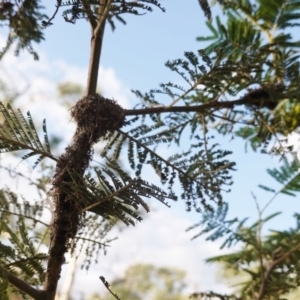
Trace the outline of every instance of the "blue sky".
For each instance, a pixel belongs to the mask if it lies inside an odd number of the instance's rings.
[[[166,9],[165,13],[154,7],[154,11],[143,16],[124,16],[128,24],[124,26],[116,20],[117,29],[113,32],[108,25],[106,28],[104,45],[102,51],[101,64],[105,67],[113,67],[117,74],[127,86],[134,88],[145,89],[157,86],[158,83],[166,80],[170,80],[170,74],[164,66],[164,64],[167,60],[182,57],[184,51],[192,50],[196,51],[201,46],[196,40],[196,36],[201,35],[205,35],[209,33],[208,29],[206,28],[204,15],[200,8],[197,0],[166,0],[161,2]],[[88,23],[83,20],[78,22],[74,25],[64,22],[63,18],[58,14],[55,20],[55,25],[49,28],[45,31],[46,41],[40,46],[48,51],[50,58],[61,58],[69,63],[84,67],[88,64],[89,52],[90,31]],[[51,12],[50,5],[47,11]]]
[[[163,66],[167,60],[183,57],[184,51],[195,51],[206,46],[196,41],[196,36],[206,36],[210,34],[205,24],[205,18],[197,0],[166,0],[161,1],[166,8],[166,14],[154,8],[154,12],[140,17],[126,16],[127,25],[118,24],[114,33],[107,25],[102,53],[99,85],[105,96],[112,97],[126,106],[131,107],[136,100],[130,93],[130,89],[138,89],[144,92],[157,87],[160,82],[179,81],[178,77]],[[53,116],[49,115],[49,130],[69,133],[64,136],[67,144],[70,139],[73,127],[67,123],[56,128],[56,117],[67,118],[68,112],[57,109],[54,103],[55,93],[55,85],[62,80],[68,80],[85,85],[89,58],[90,36],[89,24],[83,20],[79,21],[74,25],[64,22],[60,12],[54,20],[54,25],[45,30],[45,41],[35,47],[40,55],[40,62],[33,62],[28,55],[23,54],[17,59],[10,56],[1,63],[8,70],[12,66],[26,77],[32,87],[32,94],[21,99],[18,103],[27,103],[26,109],[41,118],[48,113],[47,103],[51,102]],[[202,265],[196,265],[195,260],[218,254],[217,246],[210,243],[204,246],[203,238],[189,243],[190,235],[183,231],[199,219],[197,213],[185,213],[183,203],[178,202],[172,205],[171,210],[156,204],[152,217],[129,231],[126,237],[120,237],[120,241],[112,245],[112,261],[118,257],[120,262],[115,265],[108,259],[107,271],[118,275],[118,267],[125,268],[123,260],[138,262],[142,261],[168,263],[170,258],[158,258],[161,252],[182,253],[176,259],[179,266],[186,266],[194,279],[198,272],[192,268],[199,268],[201,274],[209,271]],[[250,149],[245,154],[245,143],[238,139],[233,140],[229,137],[224,138],[218,137],[218,141],[226,148],[234,152],[232,159],[237,162],[237,171],[233,175],[234,183],[231,193],[224,196],[230,205],[229,217],[245,217],[250,216],[252,221],[256,220],[257,212],[251,192],[255,194],[259,203],[266,203],[272,195],[261,190],[257,187],[259,183],[277,187],[272,178],[266,174],[266,169],[278,166],[278,159],[256,153]],[[296,209],[295,203],[299,198],[279,196],[268,210],[267,214],[281,210],[285,213],[269,224],[273,229],[283,229],[293,225],[292,214]],[[133,248],[122,258],[119,249],[128,243],[128,239]],[[47,13],[51,14],[56,1],[48,1]],[[202,286],[216,286],[212,278],[207,285],[206,278]],[[214,17],[222,12],[215,6],[212,10]],[[175,244],[171,240],[175,236],[182,244]],[[168,226],[173,227],[175,231],[165,231]],[[38,103],[41,97],[47,101]],[[148,240],[144,232],[149,232]],[[155,236],[157,240],[151,243]],[[157,228],[154,224],[161,224]],[[196,250],[199,250],[199,257]]]
[[[101,65],[107,68],[112,68],[123,84],[131,89],[138,89],[145,92],[152,88],[156,88],[160,82],[177,81],[181,80],[177,75],[169,71],[164,65],[167,60],[172,59],[182,58],[184,51],[195,51],[205,47],[205,43],[196,42],[196,36],[207,36],[211,34],[206,25],[206,20],[197,0],[166,0],[161,2],[166,9],[165,14],[155,7],[153,12],[139,17],[129,15],[124,18],[127,22],[126,27],[116,21],[117,28],[114,32],[107,26],[102,50]],[[245,154],[245,142],[238,139],[231,141],[231,137],[219,138],[224,146],[234,152],[234,159],[238,163],[237,167],[238,171],[234,175],[234,181],[233,192],[225,196],[230,205],[230,216],[256,216],[256,207],[251,192],[257,196],[258,201],[268,201],[272,195],[261,190],[256,186],[260,183],[276,187],[276,184],[271,177],[267,175],[266,169],[278,166],[278,159],[252,152],[250,148]],[[83,20],[78,22],[74,25],[65,22],[58,14],[52,27],[48,28],[45,32],[46,41],[40,47],[45,50],[51,59],[61,59],[70,64],[86,68],[89,60],[89,50],[90,31],[88,23]],[[297,200],[292,197],[279,196],[269,211],[285,210],[288,217],[294,212],[293,202]],[[279,230],[282,226],[278,218],[283,218],[285,224],[290,219],[282,216],[277,218],[274,224]],[[219,15],[223,16],[217,5],[212,8],[213,16]],[[281,206],[282,200],[286,203],[291,203],[291,206]],[[100,76],[98,85],[102,86]],[[134,96],[130,100],[135,101]]]

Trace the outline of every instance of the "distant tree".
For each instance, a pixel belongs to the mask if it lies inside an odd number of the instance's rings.
[[[0,243],[0,289],[2,299],[8,299],[7,288],[9,284],[22,293],[35,299],[54,300],[57,290],[57,285],[67,250],[73,252],[85,242],[89,242],[85,266],[89,266],[92,260],[106,244],[103,239],[116,220],[121,220],[127,225],[133,225],[142,219],[137,210],[140,206],[149,212],[145,198],[153,197],[167,205],[166,199],[175,200],[179,197],[185,201],[187,210],[194,209],[199,212],[208,213],[227,212],[222,195],[232,183],[231,172],[236,164],[229,160],[230,151],[213,142],[212,131],[228,136],[240,136],[249,141],[253,149],[267,153],[284,155],[292,149],[283,143],[283,139],[299,126],[299,41],[294,41],[289,31],[293,27],[298,25],[300,2],[295,0],[233,0],[219,1],[227,18],[227,28],[217,16],[215,25],[206,23],[214,35],[199,40],[211,40],[213,44],[195,53],[190,51],[184,52],[184,58],[168,61],[165,65],[181,77],[182,84],[161,83],[159,89],[153,89],[145,93],[135,90],[135,94],[141,101],[140,105],[132,109],[123,109],[116,102],[96,93],[100,57],[106,23],[115,29],[115,19],[125,24],[124,15],[129,14],[138,15],[156,8],[165,11],[158,0],[127,1],[121,0],[57,1],[53,15],[48,19],[41,11],[40,1],[23,0],[19,1],[2,1],[0,5],[0,19],[9,32],[6,45],[0,55],[1,59],[11,46],[16,44],[16,53],[25,48],[37,59],[37,55],[31,44],[43,40],[42,27],[55,26],[54,19],[59,9],[63,7],[63,16],[66,22],[74,24],[81,18],[88,19],[91,29],[91,51],[87,85],[85,95],[71,108],[71,118],[77,123],[76,131],[65,152],[58,156],[52,154],[45,121],[43,125],[44,142],[40,139],[30,114],[25,118],[23,114],[10,106],[0,105],[4,121],[0,127],[0,152],[26,150],[23,160],[38,155],[35,167],[46,157],[55,163],[55,171],[46,170],[48,178],[52,179],[45,197],[51,200],[52,224],[43,224],[45,206],[43,202],[26,202],[4,187],[1,192],[1,207],[0,230],[9,234],[7,240]],[[151,166],[165,185],[165,191],[142,179],[142,170],[145,165]],[[181,146],[181,150],[168,157],[161,156],[156,147],[164,143]],[[103,142],[102,160],[96,169],[91,165],[94,144]],[[126,151],[130,168],[136,173],[133,178],[118,164],[120,155]],[[48,248],[45,252],[38,247],[45,240],[35,226],[44,225],[49,232]],[[200,5],[208,19],[213,18],[207,2],[200,0]],[[174,185],[181,185],[181,193],[175,196]],[[12,215],[17,219],[12,226],[7,220]],[[101,277],[102,282],[108,287],[105,277]],[[188,135],[190,142],[182,141]]]
[[[122,278],[116,278],[111,281],[111,286],[114,293],[118,295],[121,299],[144,300],[158,300],[162,299],[169,300],[182,300],[187,298],[186,293],[184,296],[183,291],[186,286],[185,279],[185,272],[174,268],[157,267],[149,264],[145,265],[137,264],[129,267]],[[94,295],[88,300],[109,300],[116,298],[108,292],[103,295]]]
[[[263,214],[270,203],[278,196],[285,193],[294,197],[296,192],[300,192],[299,180],[300,178],[299,163],[297,159],[291,162],[284,160],[284,164],[280,169],[276,168],[267,171],[283,186],[277,191],[268,187],[260,186],[274,194],[268,203],[262,209],[257,202],[259,216],[258,221],[249,226],[245,225],[247,219],[239,220],[237,218],[230,220],[226,220],[226,205],[216,213],[209,213],[205,215],[201,222],[189,229],[193,230],[199,226],[203,228],[195,237],[199,236],[205,233],[208,234],[207,239],[214,241],[219,238],[225,238],[222,248],[227,247],[229,248],[236,244],[240,245],[240,249],[229,254],[214,257],[207,259],[207,263],[216,263],[221,264],[224,271],[225,279],[230,282],[235,291],[230,295],[224,295],[213,292],[208,292],[194,293],[191,298],[198,299],[259,300],[298,299],[300,288],[300,214],[296,212],[294,216],[296,223],[295,227],[285,230],[271,230],[267,236],[262,236],[262,229],[265,223],[279,215],[280,211],[264,218]]]

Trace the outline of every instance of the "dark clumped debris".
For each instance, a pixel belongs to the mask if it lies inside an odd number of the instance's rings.
[[[99,138],[107,133],[107,131],[113,131],[122,127],[124,123],[125,117],[124,110],[113,100],[106,99],[99,95],[89,96],[85,97],[78,101],[76,105],[72,108],[71,115],[77,123],[79,128],[93,135],[91,136],[92,142],[96,142]]]
[[[258,88],[254,89],[249,88],[248,93],[241,98],[241,100],[244,100],[246,105],[250,107],[265,107],[271,110],[273,110],[278,104],[280,97],[284,91],[285,90],[283,85],[272,85],[270,86],[262,86]]]
[[[65,153],[60,156],[56,166],[56,170],[53,181],[53,195],[56,209],[52,225],[55,229],[51,237],[52,241],[56,240],[64,246],[57,252],[52,254],[62,258],[68,247],[73,248],[72,242],[80,225],[82,207],[84,206],[81,199],[78,198],[71,186],[75,184],[82,184],[82,179],[92,157],[93,151],[92,147],[94,143],[98,141],[100,137],[104,136],[107,132],[116,130],[120,128],[124,125],[125,117],[124,110],[114,100],[110,100],[98,95],[82,97],[71,110],[71,116],[77,122],[77,127],[71,144],[65,149]]]

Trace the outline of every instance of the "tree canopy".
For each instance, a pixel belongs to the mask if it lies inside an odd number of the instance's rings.
[[[88,243],[86,265],[90,265],[92,257],[106,246],[104,239],[108,231],[119,220],[129,226],[142,220],[139,209],[150,210],[146,198],[153,198],[168,206],[168,201],[184,200],[187,210],[202,212],[207,232],[215,228],[209,220],[225,220],[228,205],[222,200],[225,193],[230,191],[235,163],[232,152],[217,143],[214,134],[244,138],[255,151],[285,157],[283,168],[269,172],[285,186],[280,192],[290,194],[299,190],[296,158],[289,159],[292,149],[286,142],[288,134],[296,131],[299,126],[299,53],[300,41],[295,39],[290,32],[291,28],[299,26],[300,0],[235,0],[217,1],[225,15],[225,21],[213,15],[207,1],[199,1],[212,36],[198,37],[198,41],[208,41],[209,45],[205,48],[185,52],[182,58],[168,60],[165,66],[178,75],[180,84],[167,81],[146,92],[132,91],[141,102],[134,108],[124,109],[113,100],[97,93],[99,64],[106,23],[114,30],[118,21],[125,24],[126,15],[141,15],[154,9],[166,12],[158,0],[127,1],[119,0],[57,1],[50,17],[42,13],[41,1],[22,0],[18,1],[1,1],[0,6],[0,22],[8,28],[7,42],[0,55],[3,60],[8,50],[15,45],[16,54],[25,49],[38,60],[33,44],[44,40],[43,30],[55,25],[55,18],[59,9],[63,9],[63,19],[72,26],[82,19],[88,20],[91,30],[91,49],[86,92],[69,111],[77,130],[64,152],[57,156],[52,153],[45,119],[40,134],[30,113],[25,114],[8,103],[1,103],[2,122],[0,126],[0,152],[26,151],[21,159],[37,158],[32,167],[41,167],[51,184],[37,183],[36,187],[44,192],[44,202],[26,201],[5,187],[1,191],[1,231],[9,235],[0,245],[1,297],[8,300],[7,288],[10,283],[18,291],[37,299],[54,300],[66,252],[81,248],[84,242]],[[244,221],[239,221],[238,230],[224,243],[230,243],[240,237],[245,244],[259,247],[260,258],[271,257],[274,262],[278,247],[283,251],[280,262],[286,264],[285,258],[298,260],[292,256],[298,248],[297,226],[292,233],[275,233],[270,240],[249,242],[265,220],[261,218],[259,222],[248,229],[243,227]],[[278,293],[263,287],[266,266],[260,261],[260,288],[251,286],[252,299],[273,299],[288,290],[287,283]],[[142,171],[145,166],[151,166],[161,181],[163,188],[145,180]],[[249,262],[257,261],[250,247],[247,251],[222,258],[226,262],[247,258]],[[165,156],[155,150],[162,144],[181,146],[182,152]],[[102,142],[101,163],[97,168],[91,165],[95,146]],[[131,170],[129,174],[120,163],[120,155],[125,153]],[[47,208],[51,210],[52,220],[49,225],[42,220]],[[212,239],[228,234],[229,230],[221,226]],[[43,168],[46,157],[56,165],[54,170]],[[274,240],[288,241],[290,234],[295,244],[277,245]],[[173,186],[181,186],[179,194]],[[101,281],[109,288],[104,276]],[[294,263],[290,261],[288,266],[295,268]],[[255,277],[250,267],[247,271]],[[228,222],[229,227],[237,221]],[[246,284],[245,291],[251,288]]]

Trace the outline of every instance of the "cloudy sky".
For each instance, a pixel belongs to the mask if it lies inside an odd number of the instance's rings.
[[[180,78],[168,71],[163,65],[167,60],[181,58],[185,51],[195,51],[206,46],[196,41],[196,37],[210,35],[205,24],[205,19],[197,0],[163,0],[163,4],[167,10],[165,14],[155,8],[153,14],[137,17],[126,17],[127,25],[118,24],[114,33],[107,25],[101,60],[99,79],[99,87],[105,97],[114,99],[122,106],[128,108],[132,107],[137,101],[129,90],[138,89],[144,92],[157,87],[160,82],[180,82]],[[153,204],[154,209],[142,223],[119,234],[119,239],[112,244],[106,257],[101,257],[98,264],[87,275],[85,271],[78,271],[74,288],[75,294],[101,290],[99,278],[100,274],[110,280],[116,276],[120,276],[127,266],[133,263],[143,262],[182,268],[187,271],[190,284],[189,291],[214,289],[219,292],[226,287],[218,282],[215,276],[215,269],[202,263],[205,258],[220,254],[219,244],[206,242],[203,237],[190,242],[191,235],[185,232],[186,228],[198,221],[199,217],[196,213],[185,213],[183,202],[173,203],[171,210],[159,204]],[[61,82],[72,82],[85,85],[87,77],[87,65],[89,60],[90,32],[87,22],[82,20],[73,25],[64,22],[59,13],[53,25],[45,31],[45,42],[34,46],[41,58],[36,63],[28,53],[22,53],[16,58],[11,50],[0,63],[0,79],[6,82],[12,93],[21,93],[15,104],[26,112],[28,109],[37,123],[47,118],[48,132],[63,137],[63,142],[58,151],[63,149],[71,140],[75,128],[70,119],[68,110],[61,106],[57,94],[57,85]],[[224,197],[230,204],[229,217],[251,217],[252,221],[256,220],[257,212],[251,192],[255,194],[262,207],[272,196],[257,188],[258,183],[274,186],[273,180],[267,176],[265,170],[278,165],[277,159],[245,151],[244,143],[238,140],[218,138],[220,143],[229,150],[233,150],[238,171],[234,175],[233,192]],[[285,201],[283,215],[271,224],[271,228],[282,229],[282,223],[287,227],[292,223],[291,219],[295,198],[281,197],[276,200],[268,210],[269,214],[283,209],[282,201]],[[5,44],[5,30],[0,29],[0,47]],[[51,15],[56,1],[48,1],[47,12]],[[213,15],[221,12],[214,8]]]

